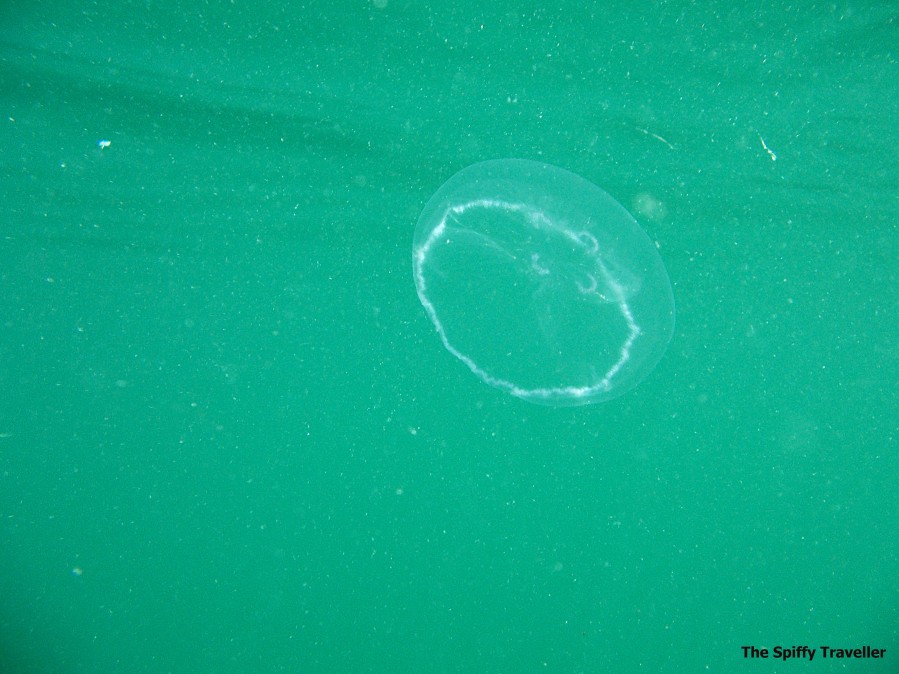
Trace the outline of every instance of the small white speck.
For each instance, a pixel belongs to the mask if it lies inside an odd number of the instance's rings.
[[[102,150],[107,148],[111,145],[111,141],[103,139],[97,141],[97,146]]]
[[[777,156],[769,147],[762,136],[758,134],[759,139],[764,149],[770,157],[771,161],[777,161]]]

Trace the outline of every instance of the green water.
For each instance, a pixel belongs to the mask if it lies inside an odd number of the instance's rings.
[[[728,3],[489,3],[323,2],[286,5],[102,2],[17,4],[0,8],[0,318],[0,672],[767,672],[896,671],[899,646],[897,395],[897,139],[899,12],[894,2],[770,3],[736,10]],[[600,186],[632,212],[657,246],[673,283],[678,323],[667,355],[638,389],[605,404],[562,409],[533,406],[483,384],[444,349],[416,296],[411,270],[412,229],[425,202],[456,171],[479,160],[529,158],[565,168]],[[741,645],[862,647],[887,648],[886,660],[744,661]]]

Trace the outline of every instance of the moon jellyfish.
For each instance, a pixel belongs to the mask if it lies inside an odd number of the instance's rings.
[[[417,294],[445,347],[485,383],[529,402],[551,406],[574,406],[610,400],[634,388],[656,367],[673,335],[675,311],[671,284],[656,247],[631,215],[605,191],[571,172],[543,163],[508,158],[474,164],[453,175],[428,201],[418,220],[413,239],[413,276]]]

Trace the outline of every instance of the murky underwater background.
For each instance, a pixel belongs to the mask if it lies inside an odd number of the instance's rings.
[[[740,645],[887,647],[886,661],[813,661],[814,671],[894,671],[899,657],[896,428],[897,198],[897,9],[894,3],[762,4],[750,10],[718,2],[428,4],[360,0],[298,4],[34,3],[0,9],[0,203],[0,560],[0,669],[12,672],[584,672],[793,671],[794,663],[743,661]],[[667,355],[638,389],[605,404],[564,409],[532,406],[484,385],[445,350],[416,297],[410,266],[413,228],[425,201],[456,171],[479,160],[529,158],[565,168],[598,185],[629,209],[655,242],[673,283],[678,322]]]

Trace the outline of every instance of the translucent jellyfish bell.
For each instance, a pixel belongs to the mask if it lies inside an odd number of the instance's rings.
[[[675,310],[670,280],[655,246],[633,218],[617,201],[593,184],[568,171],[539,162],[507,159],[477,163],[452,176],[428,201],[416,225],[413,243],[413,276],[418,296],[446,348],[484,382],[533,403],[555,406],[581,405],[613,399],[633,388],[652,371],[664,353],[673,333]]]

